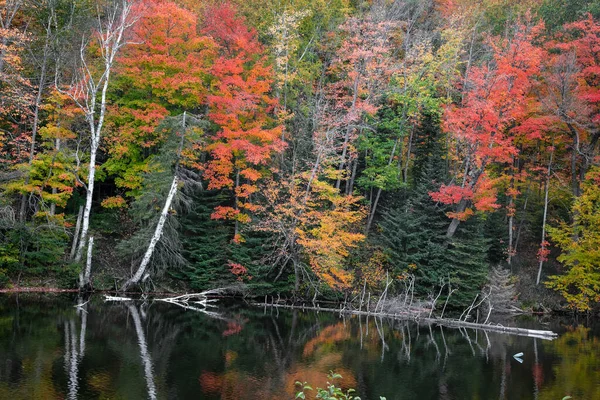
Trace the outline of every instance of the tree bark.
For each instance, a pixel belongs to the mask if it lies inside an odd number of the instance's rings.
[[[130,287],[139,283],[142,279],[152,256],[156,245],[159,241],[163,233],[164,226],[173,200],[177,192],[178,184],[179,180],[178,176],[179,164],[179,159],[182,153],[185,136],[186,118],[186,114],[184,111],[183,116],[183,131],[178,151],[173,180],[157,225],[153,236],[138,269],[132,278],[131,278],[122,286],[121,290],[125,291]]]
[[[550,160],[548,166],[545,187],[544,209],[543,216],[542,233],[540,250],[543,252],[545,251],[545,245],[546,225],[548,206],[549,187],[551,172],[554,150],[550,153]],[[539,266],[536,281],[536,285],[539,285],[541,279],[541,275],[544,261],[544,255],[542,254],[540,255]]]
[[[91,265],[92,263],[93,248],[94,238],[90,237],[88,241],[87,256],[86,266],[84,271],[80,275],[79,287],[80,291],[88,290],[90,287]]]
[[[80,262],[88,234],[95,179],[96,159],[106,112],[107,100],[107,91],[113,64],[120,48],[124,45],[123,38],[125,30],[133,24],[129,19],[132,5],[128,0],[122,0],[120,9],[113,10],[104,25],[100,21],[98,28],[103,34],[99,36],[100,45],[104,62],[104,71],[96,83],[92,74],[88,68],[85,56],[86,44],[81,44],[80,55],[86,81],[78,83],[71,88],[83,93],[83,104],[74,93],[67,92],[83,112],[90,127],[91,146],[88,179],[86,190],[86,202],[83,215],[81,235],[75,261]],[[101,93],[99,105],[97,97],[101,88]],[[85,85],[85,87],[77,87],[76,85]]]
[[[70,258],[71,260],[74,258],[80,233],[81,223],[83,215],[83,206],[80,206],[79,209],[74,236],[73,235],[73,240],[70,254]]]
[[[41,102],[46,83],[46,74],[50,45],[50,41],[52,16],[52,12],[48,19],[48,23],[46,29],[46,35],[39,79],[38,88],[34,105],[34,111],[32,129],[29,158],[29,170],[31,168],[35,153],[35,148],[39,123],[39,113],[41,105]],[[23,223],[25,219],[27,198],[28,194],[23,194],[21,198],[21,202],[19,216],[20,222]],[[25,180],[25,185],[29,184],[30,176],[30,171],[28,171]],[[53,210],[50,215],[54,215]]]
[[[365,232],[366,237],[370,231],[374,217],[375,215],[382,189],[378,188],[376,196],[374,202],[373,201],[368,217]],[[392,163],[394,158],[398,143],[398,138],[394,144],[391,154],[388,160],[388,168]],[[409,151],[410,153],[410,148]]]
[[[176,175],[172,182],[171,187],[157,225],[153,236],[138,269],[132,278],[131,278],[122,286],[121,290],[125,291],[130,287],[139,283],[142,279],[154,251],[155,247],[162,235],[165,222],[173,199],[177,191],[178,178]]]

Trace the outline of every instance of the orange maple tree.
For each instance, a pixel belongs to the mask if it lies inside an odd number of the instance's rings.
[[[283,150],[284,144],[280,139],[283,127],[276,124],[271,115],[277,101],[270,95],[273,78],[273,71],[257,38],[256,32],[246,26],[244,19],[236,16],[234,7],[224,4],[207,9],[203,32],[217,42],[219,54],[210,71],[212,78],[211,91],[207,98],[209,106],[209,119],[218,126],[218,131],[207,148],[211,156],[204,172],[210,190],[228,188],[233,191],[233,206],[219,206],[211,216],[215,219],[226,219],[235,221],[235,230],[234,241],[240,241],[239,224],[250,222],[250,213],[258,209],[249,199],[258,189],[257,182],[270,173],[268,164],[273,154]]]
[[[132,195],[140,188],[143,172],[147,172],[151,156],[164,141],[164,132],[156,127],[167,116],[180,114],[185,111],[198,112],[206,103],[209,78],[208,72],[216,56],[215,49],[216,45],[209,37],[199,34],[196,15],[172,2],[157,0],[136,3],[134,12],[140,17],[130,33],[131,44],[125,47],[119,60],[118,76],[115,91],[119,98],[111,111],[111,121],[115,127],[107,139],[110,158],[103,168],[116,177],[115,184],[129,190]]]

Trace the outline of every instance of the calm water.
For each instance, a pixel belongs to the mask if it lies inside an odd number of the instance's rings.
[[[427,326],[354,317],[343,319],[331,314],[269,310],[238,305],[221,306],[210,315],[163,303],[144,304],[136,302],[130,304],[104,303],[101,297],[92,298],[83,311],[76,310],[74,297],[29,294],[0,297],[0,399],[293,399],[295,380],[308,381],[314,385],[324,385],[329,369],[342,374],[341,386],[356,388],[363,399],[379,399],[379,395],[392,399],[561,399],[568,394],[577,399],[600,399],[600,332],[555,321],[544,327],[562,332],[555,341]],[[511,356],[518,352],[525,352],[522,365]],[[521,321],[524,326],[534,322]]]

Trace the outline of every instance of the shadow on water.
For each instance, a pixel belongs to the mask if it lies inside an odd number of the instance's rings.
[[[562,334],[553,341],[464,329],[453,329],[361,316],[342,318],[335,314],[255,308],[233,303],[204,312],[161,302],[105,302],[98,296],[86,303],[70,295],[21,294],[0,297],[0,399],[293,399],[296,381],[308,381],[314,386],[325,386],[327,371],[334,370],[344,376],[337,385],[356,388],[363,399],[378,399],[380,395],[392,399],[559,399],[568,394],[577,399],[600,399],[600,336],[598,331],[570,321],[551,320],[547,327]],[[538,329],[540,321],[528,320],[518,324]],[[522,363],[512,357],[523,351]]]

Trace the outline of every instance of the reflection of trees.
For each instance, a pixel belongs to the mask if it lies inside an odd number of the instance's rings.
[[[79,386],[79,366],[85,354],[85,339],[87,327],[87,303],[83,305],[79,298],[81,306],[77,306],[77,313],[81,320],[80,330],[78,337],[76,330],[76,323],[74,319],[70,319],[64,322],[64,328],[65,344],[64,357],[65,371],[68,377],[68,390],[67,399],[77,399]]]
[[[588,328],[581,326],[571,329],[553,342],[544,342],[544,347],[557,355],[558,359],[553,364],[552,370],[554,377],[553,381],[540,389],[539,399],[560,399],[567,395],[571,396],[575,399],[600,399],[600,340],[597,336],[593,336]]]
[[[73,308],[73,299],[8,302],[0,297],[0,359],[7,361],[0,364],[0,398],[13,400],[37,398],[149,398],[268,399],[293,398],[295,380],[307,381],[316,386],[324,386],[327,372],[332,369],[344,375],[340,386],[355,387],[363,398],[414,399],[557,399],[569,394],[576,398],[600,398],[597,383],[600,379],[600,342],[584,328],[573,329],[553,342],[479,331],[432,326],[362,316],[343,319],[334,314],[254,309],[232,305],[208,315],[162,302],[106,304],[94,300],[80,309]],[[523,365],[515,362],[511,356],[518,352],[525,352]]]
[[[141,320],[137,308],[134,304],[129,303],[128,308],[133,319],[141,356],[142,362],[144,369],[144,375],[148,391],[148,397],[153,400],[156,399],[156,388],[154,380],[152,362],[143,328],[142,327]]]

